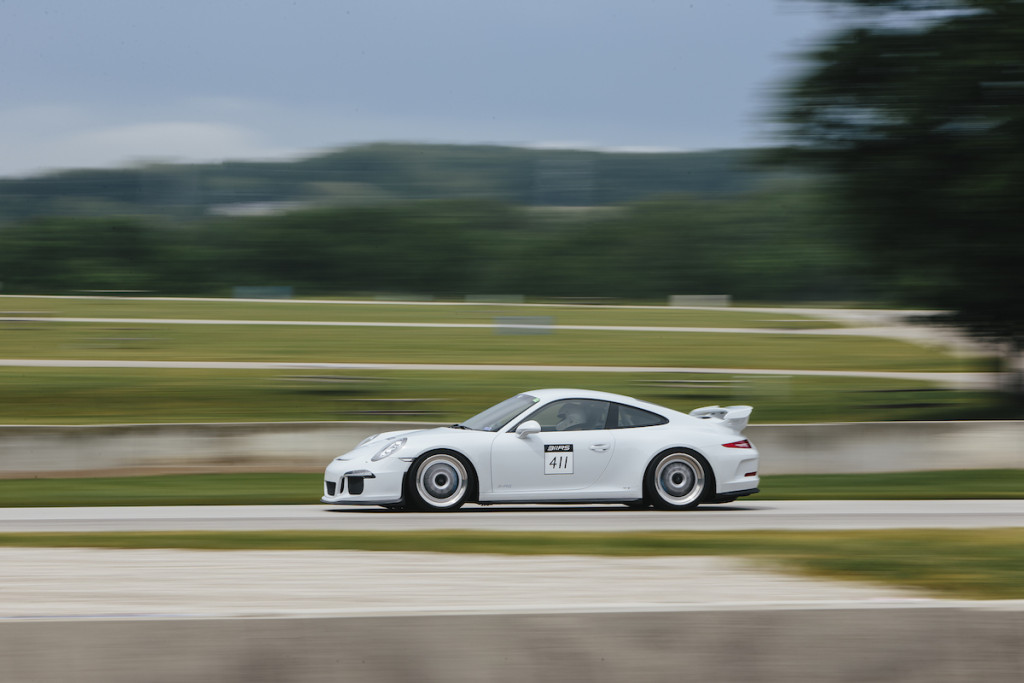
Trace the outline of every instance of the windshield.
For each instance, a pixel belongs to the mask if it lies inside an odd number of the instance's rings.
[[[536,397],[526,394],[519,394],[487,409],[462,423],[464,427],[475,430],[493,432],[498,430],[515,417],[539,401]]]

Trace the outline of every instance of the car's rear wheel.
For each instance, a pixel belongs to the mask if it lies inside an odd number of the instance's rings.
[[[685,510],[695,508],[706,499],[708,490],[714,480],[707,462],[695,452],[684,450],[662,453],[651,462],[645,475],[646,498],[655,508],[669,510]]]
[[[473,488],[474,478],[471,467],[462,455],[451,452],[435,452],[423,456],[413,464],[408,481],[408,499],[412,508],[425,511],[451,511],[459,509],[468,499]]]

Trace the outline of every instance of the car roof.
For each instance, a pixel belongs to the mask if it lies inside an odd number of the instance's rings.
[[[640,407],[649,407],[664,411],[678,412],[665,407],[628,396],[614,393],[592,390],[565,388],[549,388],[522,392],[545,401],[555,400],[563,398],[595,399],[628,404]]]

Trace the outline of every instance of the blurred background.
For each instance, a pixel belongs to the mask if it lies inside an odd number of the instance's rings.
[[[151,3],[43,1],[0,4],[0,58],[8,67],[0,93],[0,295],[399,300],[408,307],[309,309],[231,307],[202,310],[4,297],[0,350],[8,358],[418,362],[499,362],[723,369],[1010,372],[986,384],[918,382],[913,378],[782,380],[588,375],[529,377],[620,389],[677,404],[746,395],[775,404],[765,417],[781,420],[1019,416],[1015,373],[1024,333],[1020,180],[1024,162],[1024,8],[1016,0],[700,0],[685,3],[523,2],[505,8],[463,0],[435,2]],[[223,407],[181,412],[161,404],[134,411],[84,399],[74,408],[55,398],[98,389],[95,372],[1,368],[8,394],[6,421],[321,418],[345,416],[345,410],[315,410],[292,395],[295,411],[233,410],[245,400],[122,371],[121,404],[138,406],[139,396],[178,396],[182,405],[212,402]],[[438,391],[437,376],[353,375],[287,384],[277,373],[256,382],[272,405],[283,391],[329,398],[434,398],[447,402],[418,416],[462,416],[461,396],[489,402],[514,389],[507,377],[457,377]],[[303,318],[309,321],[494,325],[493,331],[278,328],[258,335],[211,324],[182,333],[152,319],[197,316],[215,320]],[[783,330],[850,325],[835,308],[913,308],[885,338],[765,336]],[[564,330],[562,324],[763,329],[764,334],[721,336]],[[681,303],[653,322],[647,313],[613,314],[608,305],[666,306]],[[508,317],[544,322],[538,334],[506,334]],[[739,318],[719,308],[774,305],[776,312]],[[476,308],[415,307],[413,302],[471,302]],[[400,412],[344,402],[352,415]],[[834,410],[821,410],[821,395],[834,396]],[[537,302],[566,308],[516,309]],[[909,335],[904,324],[932,322]],[[856,323],[874,330],[881,317]]]

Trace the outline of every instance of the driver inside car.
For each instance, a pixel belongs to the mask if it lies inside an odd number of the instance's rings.
[[[578,429],[586,420],[585,413],[583,407],[577,403],[570,402],[564,405],[558,413],[559,422],[556,425],[556,431],[565,431]]]

